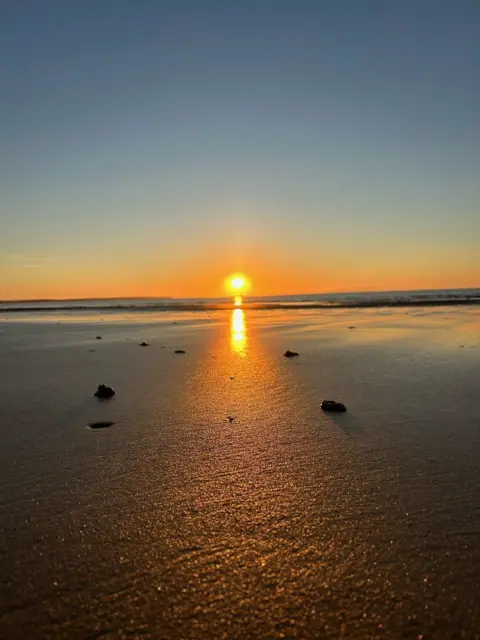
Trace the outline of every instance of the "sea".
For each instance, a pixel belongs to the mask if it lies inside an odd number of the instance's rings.
[[[445,289],[365,292],[325,293],[294,295],[264,296],[260,297],[250,296],[245,297],[240,301],[244,308],[266,309],[345,308],[411,306],[473,304],[480,304],[480,288],[465,288],[463,289]],[[129,310],[137,312],[168,311],[206,311],[232,307],[236,303],[232,297],[210,298],[176,298],[158,297],[132,298],[114,298],[19,300],[0,301],[0,313],[50,312],[78,312],[82,311],[123,312]]]

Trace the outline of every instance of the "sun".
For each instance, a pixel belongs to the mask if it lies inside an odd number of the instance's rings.
[[[239,276],[235,276],[231,281],[231,285],[235,290],[239,291],[243,289],[245,285],[245,281],[243,277]]]
[[[235,273],[226,278],[226,281],[225,285],[228,292],[238,295],[246,293],[250,287],[250,282],[248,278],[243,274],[239,273]]]

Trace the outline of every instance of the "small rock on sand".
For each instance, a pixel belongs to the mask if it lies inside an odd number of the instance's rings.
[[[299,353],[292,351],[288,349],[287,350],[284,354],[285,357],[290,358],[296,357],[299,356]]]
[[[98,340],[101,340],[102,338],[102,336],[96,336],[97,341]]]
[[[185,354],[186,352],[186,351],[182,349],[178,349],[173,352],[176,354]]]
[[[321,404],[321,409],[325,411],[336,412],[346,412],[346,408],[344,404],[336,401],[330,400],[323,400]]]
[[[103,399],[110,398],[115,395],[115,391],[112,387],[102,384],[98,386],[97,390],[94,395],[99,398]]]
[[[145,347],[149,346],[149,343],[143,342],[142,341],[139,345],[139,346],[144,347]]]

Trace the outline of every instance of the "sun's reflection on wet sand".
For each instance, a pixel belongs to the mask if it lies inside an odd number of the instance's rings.
[[[246,333],[245,314],[243,310],[239,308],[237,308],[232,311],[231,322],[231,347],[233,352],[236,353],[242,357],[245,357],[246,353]]]

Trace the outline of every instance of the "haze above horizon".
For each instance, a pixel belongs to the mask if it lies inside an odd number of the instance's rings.
[[[407,2],[340,2],[250,0],[240,3],[138,0],[74,1],[49,0],[43,4],[17,0],[2,7],[0,16],[0,81],[4,92],[0,107],[0,299],[167,297],[223,297],[223,280],[231,273],[244,273],[251,279],[253,296],[324,292],[464,288],[480,286],[478,242],[480,235],[480,4],[476,0]]]

